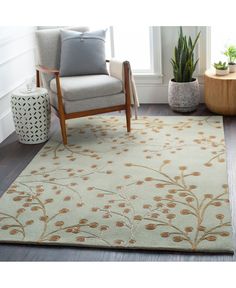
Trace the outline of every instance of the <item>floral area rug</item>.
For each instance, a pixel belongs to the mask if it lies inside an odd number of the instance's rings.
[[[226,169],[223,124],[221,116],[203,117],[190,117],[184,116],[172,117],[142,117],[132,121],[132,133],[126,133],[125,118],[104,116],[70,120],[68,124],[69,144],[65,147],[61,142],[60,130],[51,138],[0,199],[0,241],[4,242],[67,245],[120,248],[126,248],[208,252],[233,252],[231,221]]]

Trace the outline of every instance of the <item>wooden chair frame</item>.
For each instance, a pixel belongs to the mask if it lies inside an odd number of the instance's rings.
[[[63,102],[62,92],[61,88],[60,79],[60,75],[59,70],[49,68],[44,66],[38,65],[36,67],[36,83],[37,87],[40,87],[40,72],[42,73],[51,74],[55,76],[56,80],[57,93],[58,101],[58,110],[54,107],[56,111],[56,115],[59,117],[63,142],[65,146],[67,144],[66,121],[68,119],[78,118],[88,116],[117,111],[125,110],[126,114],[126,118],[127,132],[131,132],[131,108],[130,85],[130,63],[127,61],[123,62],[124,68],[124,76],[125,104],[121,105],[114,106],[96,109],[78,112],[70,113],[65,113]],[[110,62],[108,59],[106,62]]]

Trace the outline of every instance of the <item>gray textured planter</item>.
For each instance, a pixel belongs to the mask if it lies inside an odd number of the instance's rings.
[[[236,63],[228,63],[229,71],[231,73],[235,73],[236,71]]]
[[[168,102],[172,110],[180,112],[190,112],[196,110],[200,100],[200,96],[198,80],[194,78],[194,81],[190,82],[176,82],[172,80],[169,81],[168,92]]]
[[[216,75],[219,76],[224,76],[229,74],[230,72],[229,68],[228,68],[225,70],[216,69]]]

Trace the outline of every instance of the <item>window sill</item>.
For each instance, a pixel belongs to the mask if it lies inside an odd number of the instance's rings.
[[[134,78],[137,86],[155,86],[163,83],[163,75],[159,74],[149,73],[134,73]]]

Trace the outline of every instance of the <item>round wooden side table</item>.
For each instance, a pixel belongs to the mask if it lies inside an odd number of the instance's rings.
[[[50,125],[50,104],[47,90],[44,88],[37,88],[33,91],[28,93],[20,90],[13,92],[11,99],[11,106],[13,114],[13,118],[17,135],[20,142],[26,144],[36,144],[45,142],[48,138]]]
[[[236,73],[230,73],[224,76],[219,76],[215,75],[215,71],[212,69],[210,69],[205,72],[204,91],[205,89],[205,102],[207,107],[213,112],[218,114],[227,115],[236,115]]]

